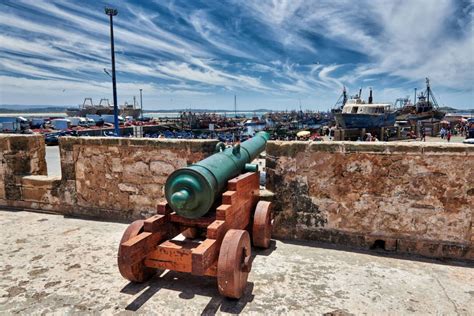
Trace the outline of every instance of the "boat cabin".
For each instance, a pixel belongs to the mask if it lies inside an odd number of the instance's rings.
[[[342,113],[353,114],[381,114],[390,112],[391,108],[391,104],[368,104],[363,101],[359,99],[352,99],[347,101],[342,110]]]

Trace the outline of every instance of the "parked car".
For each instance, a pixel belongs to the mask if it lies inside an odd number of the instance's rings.
[[[48,146],[54,146],[59,145],[59,135],[56,133],[53,133],[49,134],[45,134],[45,144]]]

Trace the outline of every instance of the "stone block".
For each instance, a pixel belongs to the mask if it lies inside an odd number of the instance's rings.
[[[47,195],[50,194],[50,190],[48,188],[32,187],[23,187],[22,192],[22,199],[26,201],[31,201],[42,202],[46,200],[47,200]]]
[[[343,143],[335,142],[310,142],[308,150],[311,152],[327,152],[331,153],[336,152],[342,153],[344,150],[344,145]]]
[[[118,173],[123,171],[123,167],[122,165],[121,158],[112,158],[111,161],[111,168],[112,172]]]
[[[474,154],[472,150],[472,145],[452,143],[425,143],[422,147],[423,155],[459,155],[464,156],[470,154]]]
[[[380,153],[388,154],[389,152],[385,143],[381,142],[343,142],[344,148],[344,152],[349,153],[356,153],[360,152],[365,153],[377,153],[382,154]]]
[[[11,184],[5,183],[4,189],[5,191],[5,199],[12,200],[21,200],[21,186],[15,184]]]
[[[17,136],[15,137],[11,137],[10,140],[10,145],[11,151],[16,152],[25,151],[25,152],[29,150],[32,146],[32,140],[30,137],[26,136]]]
[[[153,174],[158,175],[163,175],[167,176],[173,172],[176,168],[174,166],[169,163],[168,163],[161,161],[152,161],[150,164],[150,170]]]
[[[136,210],[146,209],[150,209],[154,210],[156,209],[157,201],[148,196],[144,195],[130,195],[129,198],[129,204],[130,208],[132,208]]]
[[[23,176],[21,179],[23,187],[24,186],[40,188],[48,188],[50,189],[56,187],[60,184],[61,180],[61,176],[54,176],[36,175],[33,175],[29,176]]]
[[[144,176],[148,176],[150,175],[150,171],[149,166],[145,163],[141,161],[138,161],[131,164],[125,165],[124,164],[123,171],[123,180],[127,182],[133,181],[134,180],[138,177]]]
[[[295,157],[298,153],[306,151],[309,146],[309,142],[295,141],[269,141],[266,147],[266,151],[267,155],[276,156],[274,157],[280,156]]]
[[[120,191],[124,192],[137,193],[139,192],[139,190],[135,185],[131,184],[123,183],[119,183],[118,186]]]
[[[472,260],[474,260],[474,257],[471,256],[472,252],[470,251],[472,246],[470,246],[467,244],[463,245],[459,244],[443,244],[441,247],[441,251],[442,257],[451,258],[462,258]]]
[[[404,155],[421,155],[422,153],[422,148],[424,148],[418,144],[420,143],[395,142],[390,142],[385,144],[388,151],[392,154],[398,153]]]

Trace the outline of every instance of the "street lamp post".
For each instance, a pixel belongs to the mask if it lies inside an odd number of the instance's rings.
[[[142,95],[142,89],[138,89],[140,90],[140,103],[141,113],[140,111],[141,115],[141,120],[143,120],[143,110]]]
[[[120,133],[118,117],[118,105],[117,96],[116,83],[115,60],[114,44],[113,25],[113,16],[117,16],[118,12],[116,9],[106,7],[105,12],[110,18],[110,27],[111,47],[111,51],[112,73],[113,96],[114,108],[114,131],[116,136],[120,136]]]

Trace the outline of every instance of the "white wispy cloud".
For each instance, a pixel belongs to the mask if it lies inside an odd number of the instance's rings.
[[[150,94],[160,95],[207,96],[238,92],[271,103],[275,100],[302,98],[328,101],[337,96],[343,84],[353,88],[365,84],[372,84],[381,97],[393,97],[395,93],[406,94],[407,87],[420,86],[427,75],[447,96],[445,100],[465,101],[473,97],[474,65],[473,3],[451,0],[415,0],[379,1],[361,0],[356,4],[349,0],[330,1],[274,0],[246,1],[229,0],[221,2],[197,4],[185,1],[155,1],[152,11],[145,2],[122,1],[117,3],[119,14],[114,21],[120,94],[127,98],[139,86],[146,85]],[[1,102],[11,102],[16,85],[29,85],[39,93],[30,99],[42,99],[41,91],[55,94],[46,87],[49,80],[53,88],[63,83],[69,92],[74,86],[77,93],[67,92],[60,95],[61,100],[74,98],[89,91],[99,94],[111,93],[103,68],[110,68],[109,33],[108,19],[103,12],[103,3],[56,0],[20,1],[0,7],[0,46]],[[404,87],[389,87],[402,82]]]

